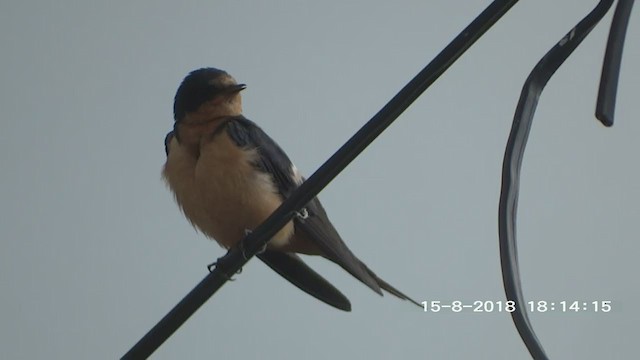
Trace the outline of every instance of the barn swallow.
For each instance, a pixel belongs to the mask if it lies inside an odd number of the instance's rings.
[[[192,225],[228,249],[243,239],[247,231],[258,226],[291,194],[301,185],[304,179],[285,153],[260,127],[242,115],[242,101],[240,92],[246,88],[226,72],[215,68],[203,68],[191,72],[181,83],[175,96],[174,107],[174,128],[165,138],[166,162],[163,169],[163,177],[174,195],[177,202]],[[332,224],[319,200],[315,198],[271,239],[265,250],[256,256],[268,266],[302,290],[322,301],[344,311],[351,311],[351,305],[348,299],[330,283],[305,264],[297,254],[319,255],[335,263],[380,295],[384,290],[400,298],[422,306],[380,278],[350,251]]]

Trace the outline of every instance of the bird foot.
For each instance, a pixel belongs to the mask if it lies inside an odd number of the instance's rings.
[[[244,242],[247,236],[253,232],[249,229],[245,229],[245,238],[243,238],[240,242],[239,246],[243,257],[246,260],[248,260],[248,257],[246,255],[245,251]],[[266,242],[262,247],[256,254],[260,254],[265,252],[267,247],[267,246]]]
[[[304,220],[308,218],[309,216],[309,214],[306,208],[303,208],[299,211],[295,211],[295,216],[302,220]]]
[[[235,274],[231,274],[231,275],[226,271],[224,269],[224,262],[226,258],[226,256],[217,259],[217,261],[207,265],[207,268],[209,272],[213,272],[215,268],[216,270],[219,266],[221,274],[229,281],[234,281],[236,280],[231,277],[236,274],[240,274],[242,272],[242,268],[239,269]]]

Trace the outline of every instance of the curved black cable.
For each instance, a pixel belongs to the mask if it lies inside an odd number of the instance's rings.
[[[414,101],[472,45],[519,0],[495,0],[478,16],[468,26],[370,120],[288,198],[260,225],[242,241],[243,246],[233,246],[223,258],[218,259],[215,269],[211,272],[122,357],[122,359],[134,359],[147,358],[229,279],[229,274],[234,274],[269,241],[269,239],[332,180],[403,112]]]
[[[613,0],[603,0],[570,31],[539,61],[531,72],[524,84],[514,117],[505,152],[502,173],[502,182],[499,206],[499,235],[500,253],[504,286],[507,300],[514,301],[517,305],[515,311],[511,313],[513,321],[531,356],[535,359],[548,359],[548,358],[531,325],[526,310],[526,304],[521,285],[516,243],[516,217],[521,164],[529,132],[539,97],[547,82],[555,72],[584,39],[611,7]]]
[[[615,106],[621,60],[622,56],[625,36],[634,0],[619,0],[615,12],[610,29],[606,52],[604,59],[596,108],[596,117],[604,125],[608,127],[612,126],[614,121]]]

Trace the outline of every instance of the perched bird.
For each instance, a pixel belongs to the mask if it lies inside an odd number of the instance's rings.
[[[165,138],[166,161],[162,174],[188,220],[197,228],[224,247],[228,249],[243,239],[247,231],[255,228],[267,218],[304,180],[283,150],[262,129],[242,115],[241,91],[246,88],[226,72],[215,68],[203,68],[191,72],[181,83],[175,96],[174,107],[174,128]],[[419,304],[377,276],[349,250],[329,220],[319,200],[315,197],[306,207],[272,238],[265,250],[256,256],[276,272],[307,293],[341,310],[350,311],[351,305],[348,299],[327,281],[304,263],[297,254],[319,255],[339,265],[378,294],[382,295],[382,289],[400,298]]]

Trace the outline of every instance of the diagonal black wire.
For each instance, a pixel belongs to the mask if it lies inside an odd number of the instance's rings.
[[[243,240],[243,250],[236,245],[222,258],[218,260],[216,268],[209,274],[139,341],[124,355],[121,359],[138,359],[148,357],[210,297],[229,279],[228,274],[234,274],[268,242],[270,238],[294,216],[295,212],[302,208],[314,197],[380,134],[478,39],[519,0],[495,0],[419,73],[371,119],[289,197],[268,218]]]
[[[527,316],[525,302],[520,281],[516,242],[516,217],[521,163],[534,114],[541,93],[549,79],[606,13],[612,5],[613,0],[603,0],[537,63],[524,84],[514,118],[505,152],[502,173],[502,187],[499,206],[499,235],[503,280],[507,300],[515,301],[517,306],[511,317],[528,350],[534,359],[547,359],[545,352],[536,336]],[[619,1],[612,25],[602,78],[598,106],[612,123],[620,60],[625,32],[632,4],[623,4]],[[613,40],[617,44],[610,44]]]
[[[604,60],[596,108],[596,117],[600,120],[602,124],[609,127],[613,125],[614,119],[615,105],[618,81],[625,36],[634,0],[619,0],[615,12],[610,29],[606,52]]]

